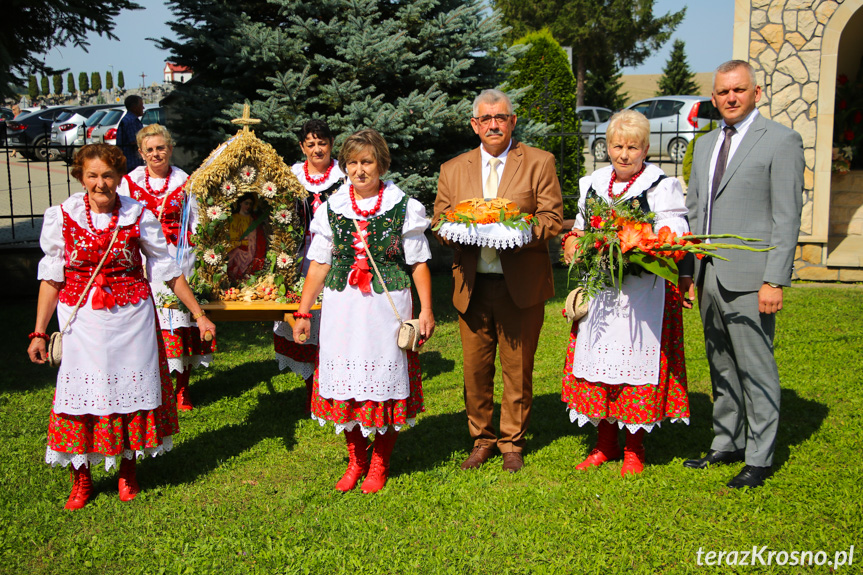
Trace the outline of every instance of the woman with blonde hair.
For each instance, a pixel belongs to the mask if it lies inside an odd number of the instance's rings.
[[[175,143],[169,131],[159,124],[150,124],[137,133],[138,152],[145,162],[144,166],[138,166],[125,176],[118,189],[119,194],[129,196],[143,204],[160,222],[171,256],[177,261],[186,277],[191,277],[195,267],[195,257],[190,245],[192,236],[198,224],[198,207],[194,196],[186,194],[185,187],[189,175],[181,169],[171,165],[171,161]],[[165,344],[169,367],[176,380],[176,395],[178,410],[192,410],[193,405],[189,397],[188,386],[192,368],[201,365],[208,366],[213,358],[215,343],[202,341],[196,325],[188,312],[157,306],[157,312]],[[162,280],[151,280],[150,285],[155,297],[171,294],[171,290]]]
[[[345,432],[349,459],[348,469],[335,488],[341,491],[353,490],[364,475],[363,493],[374,493],[383,488],[388,478],[390,457],[399,431],[406,425],[413,426],[417,415],[424,410],[418,353],[401,350],[397,345],[398,323],[392,305],[404,320],[412,317],[411,277],[415,283],[421,307],[419,317],[421,338],[428,339],[435,327],[431,298],[431,279],[427,261],[432,256],[424,233],[429,224],[423,205],[408,196],[393,183],[380,180],[389,168],[390,154],[384,137],[370,128],[351,135],[342,146],[339,159],[350,179],[319,208],[311,224],[313,238],[308,253],[310,262],[293,331],[294,342],[306,342],[310,332],[310,308],[323,289],[319,356],[311,403],[312,418],[324,425],[332,421],[337,433]],[[368,436],[374,436],[373,453],[370,463],[367,456]],[[384,281],[378,280],[375,265]]]
[[[587,315],[573,325],[564,370],[562,398],[570,412],[570,419],[581,426],[589,422],[598,427],[597,445],[575,469],[582,470],[622,457],[616,429],[626,429],[621,475],[641,473],[645,462],[643,436],[666,419],[688,422],[689,413],[684,355],[681,298],[679,288],[652,274],[626,275],[621,288],[607,288],[591,299]],[[608,149],[612,164],[580,179],[579,214],[576,219],[575,230],[566,234],[563,241],[564,259],[568,264],[576,257],[577,237],[593,224],[583,217],[587,201],[604,202],[613,205],[627,204],[653,216],[654,230],[666,226],[679,235],[689,231],[681,185],[676,178],[667,177],[661,169],[646,161],[649,148],[650,126],[646,117],[637,111],[625,110],[611,117],[607,132]]]

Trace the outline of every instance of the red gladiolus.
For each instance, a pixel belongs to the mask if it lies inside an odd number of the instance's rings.
[[[634,248],[639,247],[644,238],[645,231],[650,229],[646,224],[634,223],[627,223],[618,233],[621,243],[621,250],[625,253]]]
[[[844,136],[847,142],[848,141],[853,141],[853,140],[855,136],[854,132],[849,129],[845,131]]]

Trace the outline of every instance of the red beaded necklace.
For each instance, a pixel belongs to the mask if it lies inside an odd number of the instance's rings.
[[[355,197],[354,185],[352,183],[349,188],[349,193],[353,209],[356,214],[365,217],[373,216],[381,209],[384,188],[385,186],[383,182],[380,182],[380,187],[378,192],[376,204],[372,210],[360,210]]]
[[[608,189],[609,198],[614,199],[624,196],[637,179],[643,172],[645,169],[646,165],[643,163],[641,169],[634,175],[631,178],[627,184],[624,188],[619,194],[615,194],[612,192],[612,188],[616,180],[617,176],[616,172],[613,170]]]
[[[84,200],[86,219],[90,230],[95,234],[100,235],[112,232],[116,227],[118,222],[120,207],[120,199],[115,194],[114,202],[114,206],[112,210],[112,217],[106,230],[97,230],[94,226],[92,221],[91,210],[89,195],[85,192]]]
[[[305,177],[309,184],[315,185],[319,185],[323,183],[328,179],[333,168],[335,162],[331,159],[330,164],[326,171],[322,176],[318,177],[314,177],[309,174],[309,163],[307,159],[304,163],[304,173]]]
[[[169,166],[168,174],[165,178],[164,186],[157,192],[154,192],[149,183],[150,178],[149,173],[149,169],[145,167],[145,179],[144,181],[146,189],[150,194],[156,196],[160,196],[165,193],[168,188],[170,177],[173,169]]]

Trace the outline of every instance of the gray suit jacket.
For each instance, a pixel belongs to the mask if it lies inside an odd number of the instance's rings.
[[[798,133],[759,114],[753,121],[727,166],[713,205],[711,233],[725,233],[763,240],[749,244],[758,247],[776,246],[770,252],[752,252],[737,250],[720,250],[716,253],[730,260],[713,259],[717,277],[723,287],[732,291],[757,291],[765,281],[790,286],[793,261],[801,221],[804,163],[802,139]],[[712,152],[720,134],[719,128],[696,140],[686,203],[689,212],[690,228],[696,235],[704,232],[710,188],[710,164]],[[743,243],[737,240],[716,240],[728,243]],[[700,278],[698,261],[694,278]]]

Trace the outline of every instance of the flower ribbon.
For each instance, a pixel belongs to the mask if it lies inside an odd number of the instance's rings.
[[[370,293],[372,276],[364,245],[363,239],[358,232],[351,232],[354,239],[352,247],[355,251],[355,260],[351,267],[351,271],[348,277],[348,284],[359,288],[362,293]],[[364,236],[367,236],[366,229],[368,225],[368,221],[360,221],[359,226]]]
[[[91,301],[92,308],[95,310],[106,308],[111,308],[115,306],[115,300],[113,295],[104,288],[109,287],[109,285],[106,278],[103,273],[99,273],[94,283],[94,289]]]

